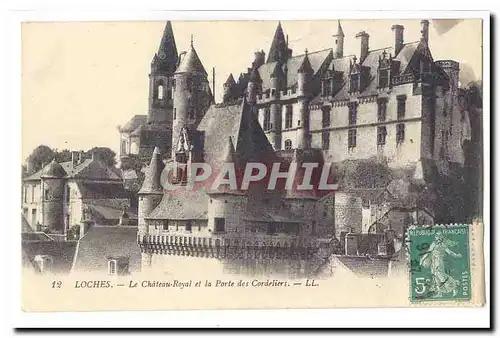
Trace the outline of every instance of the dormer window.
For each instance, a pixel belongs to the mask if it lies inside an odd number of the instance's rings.
[[[276,91],[277,90],[273,88],[273,89],[270,90],[270,94],[271,96],[275,96]]]
[[[360,90],[360,74],[358,73],[354,74],[352,74],[350,75],[350,79],[349,92],[352,93],[359,92]]]
[[[385,88],[389,86],[389,70],[387,69],[383,69],[385,70],[379,70],[379,88]]]

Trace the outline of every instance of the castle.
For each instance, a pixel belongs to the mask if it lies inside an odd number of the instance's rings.
[[[429,21],[422,20],[420,41],[404,43],[404,26],[393,25],[394,46],[373,50],[369,46],[369,33],[361,32],[355,36],[361,41],[359,55],[343,55],[344,35],[340,22],[337,27],[332,48],[294,56],[280,23],[277,28],[267,58],[263,51],[256,52],[251,66],[235,80],[232,73],[224,84],[223,102],[215,105],[205,70],[192,42],[187,52],[177,55],[171,23],[167,23],[160,48],[153,60],[150,77],[149,109],[146,123],[132,119],[129,128],[122,128],[123,153],[138,153],[142,147],[155,147],[139,194],[138,241],[142,254],[142,267],[169,268],[171,262],[181,258],[186,265],[206,256],[218,261],[223,269],[246,273],[284,274],[296,276],[313,274],[320,264],[322,255],[334,252],[339,242],[344,253],[360,255],[361,217],[372,217],[373,211],[355,210],[351,207],[339,210],[335,192],[323,194],[315,190],[305,193],[284,189],[269,191],[256,184],[244,192],[227,189],[211,189],[205,186],[166,192],[163,185],[165,164],[176,167],[173,179],[182,184],[194,163],[206,163],[216,169],[233,162],[237,169],[250,162],[281,163],[288,168],[291,164],[316,163],[319,169],[325,164],[376,158],[394,169],[403,169],[412,183],[406,185],[410,190],[414,182],[434,183],[442,176],[453,176],[465,162],[461,143],[471,135],[467,114],[459,102],[458,63],[450,60],[434,61],[428,46]],[[366,244],[379,257],[390,257],[394,230],[390,227],[370,227],[371,221],[364,228],[376,229],[377,243]],[[144,131],[156,128],[164,135],[153,142],[143,141]],[[414,215],[424,215],[425,223],[433,219],[433,212],[420,213],[416,205]],[[407,215],[396,214],[405,223]],[[383,191],[394,197],[395,192]]]

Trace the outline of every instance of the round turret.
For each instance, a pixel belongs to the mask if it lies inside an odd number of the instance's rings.
[[[64,180],[66,173],[62,166],[54,160],[44,168],[41,176],[42,198],[42,225],[50,230],[48,232],[55,233],[63,233],[64,229],[63,214]]]

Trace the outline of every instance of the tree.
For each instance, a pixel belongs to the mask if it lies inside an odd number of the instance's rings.
[[[94,147],[84,153],[84,158],[90,158],[92,157],[92,153],[105,163],[110,166],[115,166],[116,164],[116,153],[112,150],[110,148],[104,147]]]
[[[26,161],[27,165],[27,175],[32,174],[40,170],[43,166],[47,164],[54,159],[55,153],[49,146],[41,145],[36,148],[33,151],[28,157]]]

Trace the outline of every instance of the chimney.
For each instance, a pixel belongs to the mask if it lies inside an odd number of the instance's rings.
[[[78,161],[77,155],[75,151],[73,151],[71,152],[72,158],[72,165],[74,168],[77,164],[77,160]]]
[[[429,32],[429,21],[427,20],[422,20],[421,23],[421,41],[426,42],[424,43],[428,44]]]
[[[78,162],[79,164],[83,162],[83,156],[84,152],[82,151],[80,151],[79,154],[78,158]]]
[[[361,65],[367,56],[369,51],[369,34],[364,31],[362,31],[355,36],[356,38],[360,38],[361,42],[360,47],[360,58],[359,62]]]
[[[391,28],[394,33],[395,42],[394,47],[395,51],[394,55],[397,56],[403,47],[404,43],[404,39],[403,35],[404,31],[404,27],[401,25],[393,25]]]

